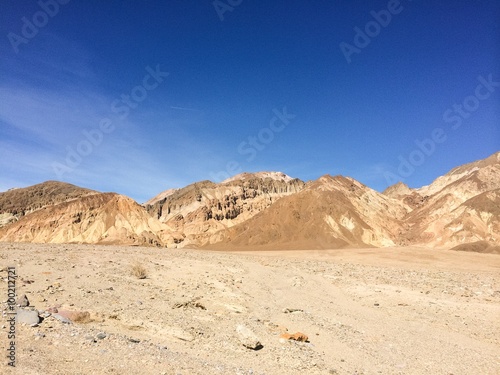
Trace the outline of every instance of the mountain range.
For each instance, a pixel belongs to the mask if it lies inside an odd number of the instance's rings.
[[[116,193],[103,193],[62,182],[50,181],[25,188],[11,189],[0,194],[0,242],[116,244],[203,248],[227,250],[306,249],[329,249],[351,247],[421,246],[439,249],[450,249],[500,253],[500,151],[487,158],[457,167],[424,187],[413,189],[400,182],[380,193],[349,177],[325,175],[316,180],[305,182],[280,172],[242,173],[219,183],[201,181],[179,189],[165,190],[141,205],[130,198]]]

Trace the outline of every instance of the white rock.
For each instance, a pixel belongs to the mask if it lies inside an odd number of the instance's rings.
[[[256,350],[261,348],[262,346],[261,342],[260,341],[253,331],[243,325],[238,325],[236,329],[240,342],[242,345],[250,349]]]

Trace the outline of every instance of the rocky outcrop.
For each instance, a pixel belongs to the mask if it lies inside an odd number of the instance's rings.
[[[282,197],[294,194],[302,190],[305,184],[301,181],[282,174],[270,172],[264,172],[257,174],[246,173],[218,184],[208,181],[199,182],[178,190],[151,205],[145,205],[146,209],[151,215],[167,225],[173,232],[170,243],[179,246],[200,246],[217,242],[221,239],[225,230],[237,224],[245,221],[265,210]]]
[[[485,241],[499,244],[498,229],[497,224],[500,219],[498,195],[498,189],[500,189],[500,153],[496,153],[488,158],[455,168],[445,175],[438,178],[431,185],[414,190],[423,200],[403,219],[408,230],[397,239],[399,244],[415,244],[442,248],[446,248],[470,242]],[[408,195],[402,198],[407,199]]]
[[[402,204],[396,200],[385,196],[350,178],[325,175],[317,180],[309,183],[302,191],[279,200],[262,213],[226,231],[221,242],[209,247],[219,249],[241,248],[262,249],[317,249],[347,247],[352,246],[361,247],[384,246],[394,245],[392,240],[401,230],[401,220],[407,212]]]
[[[82,197],[98,193],[98,192],[62,182],[52,181],[48,181],[43,183],[25,188],[12,189],[0,194],[0,227],[10,224],[20,219],[25,215],[45,207],[55,205]]]

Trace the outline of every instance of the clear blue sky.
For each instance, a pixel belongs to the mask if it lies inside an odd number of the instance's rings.
[[[117,191],[142,202],[161,191],[206,179],[217,180],[238,171],[276,170],[308,181],[327,173],[351,176],[379,191],[387,187],[394,175],[415,188],[426,184],[455,166],[485,157],[500,149],[500,82],[500,2],[496,0],[472,1],[393,0],[368,2],[283,0],[271,1],[230,0],[212,1],[139,1],[57,0],[28,1],[4,0],[0,5],[0,191],[56,179],[103,191]],[[436,129],[443,129],[427,147],[427,155],[420,151],[415,141],[433,138]],[[414,163],[400,168],[401,157]]]

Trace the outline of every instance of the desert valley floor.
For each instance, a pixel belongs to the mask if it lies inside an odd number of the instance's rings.
[[[31,305],[24,310],[37,309],[44,320],[35,327],[17,323],[17,368],[13,370],[7,366],[6,356],[2,355],[1,373],[44,374],[402,374],[500,374],[500,255],[414,248],[351,249],[311,251],[225,252],[114,246],[0,243],[0,276],[3,281],[3,323],[0,340],[2,353],[7,353],[7,266],[16,266],[18,295],[26,294]],[[281,338],[282,333],[307,335],[307,342]],[[147,278],[139,279],[132,271],[134,267],[144,269]],[[259,341],[259,351],[244,346],[254,346]]]

